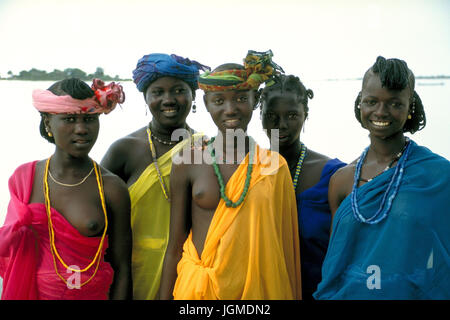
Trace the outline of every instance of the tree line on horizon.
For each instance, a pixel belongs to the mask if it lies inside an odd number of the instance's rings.
[[[8,77],[4,78],[0,76],[0,79],[15,80],[47,81],[45,80],[53,81],[57,81],[72,77],[80,79],[84,81],[89,81],[95,78],[101,79],[105,81],[125,81],[131,79],[123,79],[118,76],[112,77],[104,73],[104,69],[100,67],[97,67],[95,72],[91,74],[88,74],[84,71],[80,69],[76,68],[67,68],[62,71],[55,68],[51,73],[33,68],[28,71],[20,71],[18,75],[14,75],[12,71],[7,72]]]

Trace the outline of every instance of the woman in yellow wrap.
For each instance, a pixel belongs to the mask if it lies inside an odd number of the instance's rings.
[[[301,299],[300,259],[295,195],[286,161],[277,153],[260,148],[246,132],[258,100],[257,89],[261,83],[269,81],[280,68],[271,61],[272,51],[261,53],[249,51],[243,66],[236,64],[221,65],[212,72],[201,75],[199,79],[199,87],[205,91],[204,100],[206,107],[218,129],[218,135],[205,143],[202,148],[191,148],[191,158],[198,159],[197,151],[202,154],[202,162],[187,163],[183,161],[176,161],[172,167],[171,180],[172,199],[170,233],[161,282],[161,299],[168,299],[246,300],[263,299]]]
[[[192,103],[195,98],[195,91],[198,87],[197,80],[201,69],[205,70],[206,67],[194,61],[174,55],[154,53],[145,56],[139,60],[136,68],[133,72],[133,78],[139,91],[142,92],[152,115],[152,120],[148,125],[115,142],[108,150],[101,163],[105,167],[122,178],[128,185],[131,202],[131,223],[133,238],[132,265],[133,287],[133,299],[148,300],[155,299],[159,289],[163,260],[168,240],[171,195],[169,191],[169,179],[172,163],[172,152],[178,152],[182,146],[198,136],[186,123],[186,118],[190,111]]]

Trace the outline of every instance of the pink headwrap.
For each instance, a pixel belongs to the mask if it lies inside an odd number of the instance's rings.
[[[123,103],[125,100],[125,95],[122,86],[113,82],[105,86],[105,83],[99,79],[94,79],[91,88],[95,91],[95,96],[82,100],[72,98],[70,95],[58,96],[47,90],[35,89],[32,94],[33,105],[38,111],[52,114],[67,113],[71,114],[88,113],[103,113],[107,114],[113,110],[116,107],[117,103]]]

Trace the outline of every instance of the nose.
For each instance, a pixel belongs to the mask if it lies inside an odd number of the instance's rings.
[[[76,122],[74,130],[76,134],[80,135],[84,135],[88,133],[88,131],[87,124],[82,120]]]
[[[280,120],[278,122],[278,127],[281,129],[287,129],[288,127],[287,119],[283,118],[285,117],[280,117]]]
[[[386,104],[383,102],[379,102],[377,105],[374,113],[376,116],[381,118],[387,116],[388,112],[388,108]]]
[[[236,109],[232,101],[226,101],[224,104],[224,114],[227,115],[232,115],[236,114]]]
[[[175,100],[173,96],[170,92],[166,92],[165,94],[164,92],[163,99],[163,104],[166,105],[170,105],[175,104]]]

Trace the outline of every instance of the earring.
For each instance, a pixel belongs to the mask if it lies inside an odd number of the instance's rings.
[[[45,127],[45,131],[46,131],[48,136],[50,137],[54,136],[52,134],[47,127]]]
[[[195,103],[192,107],[192,112],[195,113],[196,113],[196,105]]]
[[[407,118],[410,119],[408,120],[412,119],[412,115],[410,114],[409,113]]]

